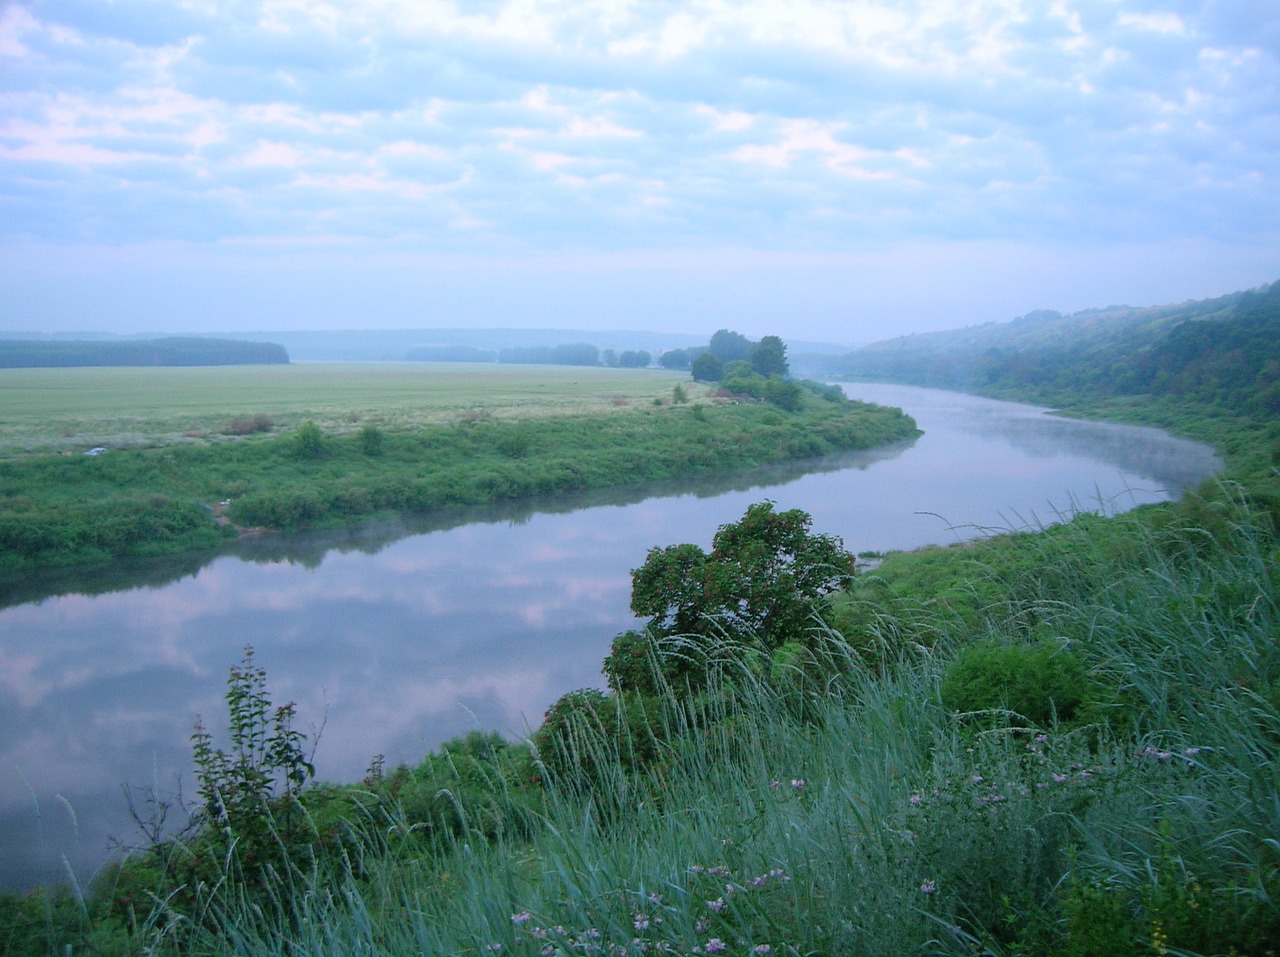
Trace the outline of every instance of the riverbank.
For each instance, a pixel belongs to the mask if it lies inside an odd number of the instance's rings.
[[[798,412],[710,393],[678,383],[642,404],[625,398],[609,403],[609,411],[520,417],[485,407],[452,420],[401,429],[368,421],[328,430],[310,419],[283,434],[270,418],[244,420],[248,425],[236,436],[82,454],[46,453],[11,454],[0,462],[0,482],[6,494],[0,510],[0,581],[16,582],[33,570],[184,551],[214,551],[248,529],[291,530],[339,525],[385,514],[464,506],[718,472],[878,446],[916,435],[915,423],[901,412],[812,393]]]

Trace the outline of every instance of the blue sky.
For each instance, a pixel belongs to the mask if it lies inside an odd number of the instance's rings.
[[[849,343],[1011,317],[1033,309],[1153,304],[1205,297],[1280,279],[1280,6],[1256,0],[982,0],[691,0],[36,0],[0,6],[0,329],[139,331],[496,326],[746,332]]]

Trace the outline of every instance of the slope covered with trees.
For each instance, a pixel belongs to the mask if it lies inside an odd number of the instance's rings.
[[[1081,395],[1171,397],[1258,414],[1280,412],[1280,286],[1279,282],[1258,289],[1176,306],[1093,310],[1068,316],[1047,312],[1033,313],[1007,323],[992,324],[951,332],[904,337],[872,345],[828,363],[827,372],[845,377],[884,379],[998,395],[1026,397],[1053,403],[1077,400]]]

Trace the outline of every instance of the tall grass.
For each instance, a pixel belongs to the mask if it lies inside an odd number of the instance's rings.
[[[460,828],[432,830],[407,818],[396,804],[351,790],[340,851],[295,866],[262,889],[239,879],[233,854],[221,882],[192,891],[192,905],[177,907],[171,889],[159,889],[127,938],[133,952],[258,955],[613,954],[1271,954],[1280,935],[1280,718],[1276,536],[1243,503],[1225,495],[1203,524],[1184,524],[1194,507],[1102,522],[1092,520],[951,553],[967,570],[982,569],[978,614],[882,584],[857,593],[856,633],[818,629],[804,661],[767,670],[740,654],[725,654],[708,693],[692,697],[667,687],[661,707],[645,710],[656,755],[637,766],[632,736],[587,709],[559,740],[562,753],[534,755],[544,781],[518,826],[495,826],[485,816],[512,781],[494,759],[487,799],[471,804],[475,777],[440,790],[456,807]],[[995,702],[983,713],[956,714],[941,703],[945,679],[975,640],[1018,646],[1053,640],[1083,658],[1096,693],[1074,722],[1037,724]],[[622,718],[628,703],[620,696],[604,700]]]

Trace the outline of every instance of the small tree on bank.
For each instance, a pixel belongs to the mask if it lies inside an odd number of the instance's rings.
[[[644,564],[632,572],[632,612],[649,618],[648,633],[656,639],[675,638],[715,640],[724,636],[760,641],[771,653],[790,641],[802,640],[812,627],[814,614],[824,610],[827,596],[852,580],[855,559],[838,537],[811,533],[812,516],[800,509],[777,512],[772,501],[751,505],[740,521],[721,526],[714,536],[710,554],[692,543],[651,549]],[[604,668],[612,686],[619,690],[634,689],[637,675],[649,673],[638,658],[648,645],[637,632],[618,635]]]

